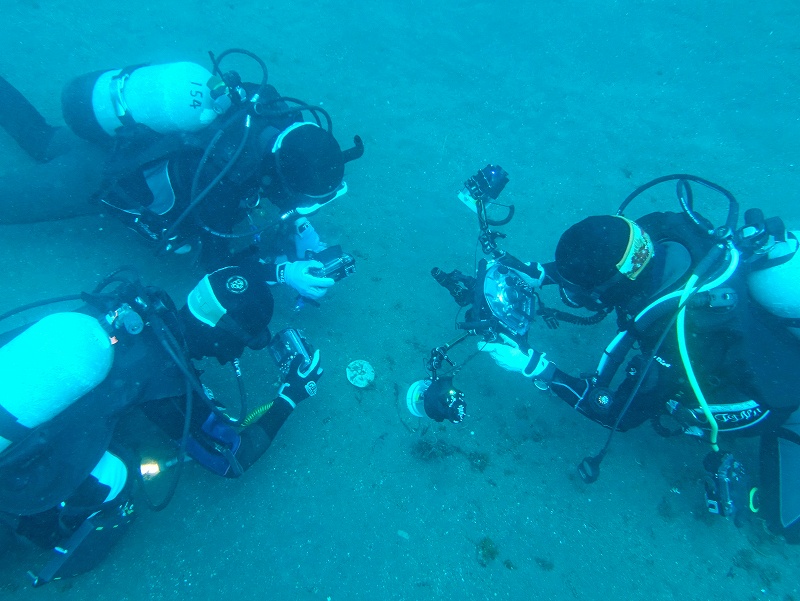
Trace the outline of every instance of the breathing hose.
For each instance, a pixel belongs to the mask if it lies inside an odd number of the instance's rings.
[[[717,443],[718,435],[718,425],[709,407],[692,367],[686,343],[685,329],[686,309],[686,301],[696,291],[704,291],[718,286],[727,281],[735,271],[739,263],[739,253],[732,244],[726,245],[731,255],[728,267],[716,280],[696,290],[693,288],[700,276],[696,273],[691,276],[682,291],[680,301],[680,309],[677,317],[676,326],[679,353],[690,385],[697,400],[708,422],[710,430],[710,441],[712,448],[715,452],[720,451]],[[718,252],[713,254],[717,255],[724,251],[725,247],[717,245]],[[711,260],[717,260],[715,255]]]

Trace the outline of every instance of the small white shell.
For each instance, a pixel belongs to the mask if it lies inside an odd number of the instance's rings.
[[[348,364],[347,369],[346,367],[347,378],[353,385],[360,388],[364,388],[368,386],[374,381],[375,375],[374,369],[367,361],[361,360],[355,360]]]

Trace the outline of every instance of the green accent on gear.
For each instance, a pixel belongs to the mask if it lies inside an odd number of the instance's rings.
[[[273,405],[275,401],[270,401],[270,402],[259,407],[254,410],[247,415],[241,423],[242,426],[246,427],[254,423],[260,419]]]
[[[757,504],[757,498],[756,496],[758,492],[758,487],[752,487],[749,492],[749,507],[752,513],[758,513],[760,509]]]

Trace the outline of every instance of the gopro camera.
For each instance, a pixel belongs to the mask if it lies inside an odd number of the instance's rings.
[[[705,484],[706,492],[706,507],[709,512],[725,517],[736,517],[739,511],[747,507],[745,499],[749,488],[744,467],[731,453],[710,453],[704,460],[704,467],[708,470]]]

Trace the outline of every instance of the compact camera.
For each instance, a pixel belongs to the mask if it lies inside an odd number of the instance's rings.
[[[292,361],[299,355],[303,357],[303,363],[300,368],[307,368],[311,363],[311,355],[313,351],[311,346],[305,338],[298,330],[291,328],[286,328],[275,335],[270,343],[269,348],[272,355],[276,363],[283,374],[287,374]]]
[[[343,252],[340,245],[334,245],[316,253],[310,253],[310,259],[317,261],[323,264],[323,268],[317,268],[310,271],[313,275],[322,278],[331,278],[337,282],[355,272],[355,260],[352,255]]]

